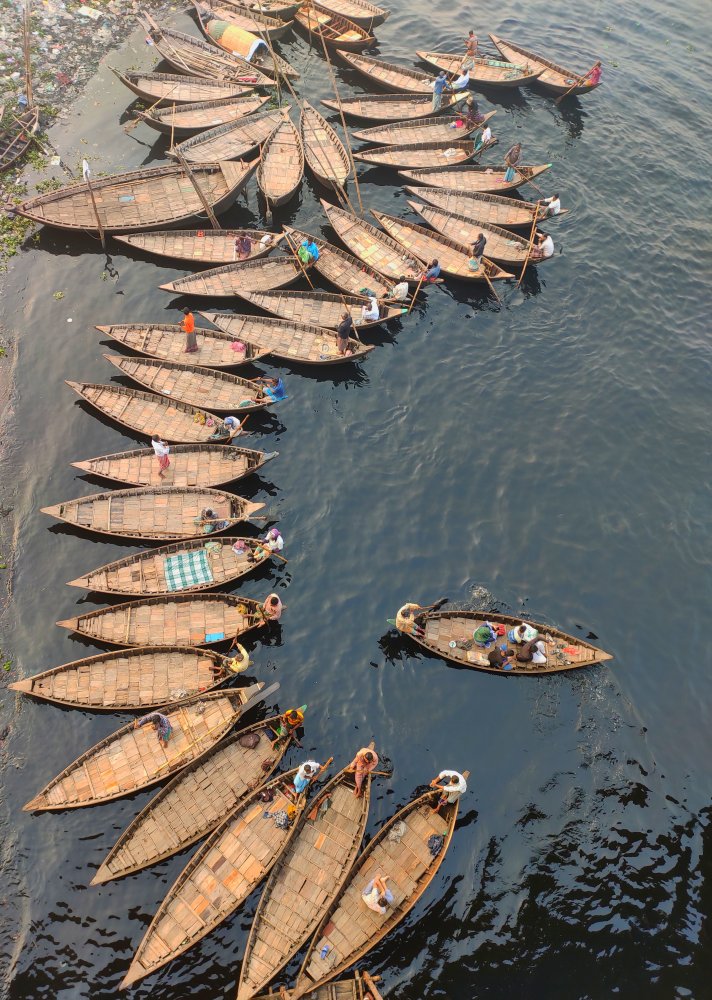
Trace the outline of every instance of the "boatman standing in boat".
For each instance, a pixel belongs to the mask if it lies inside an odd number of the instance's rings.
[[[362,786],[366,775],[374,771],[378,764],[379,760],[378,755],[371,748],[362,748],[358,752],[349,766],[347,770],[354,772],[355,780],[355,786],[354,793],[357,798],[362,797]]]
[[[522,147],[520,143],[515,143],[505,154],[504,160],[506,168],[504,178],[504,183],[512,183],[517,173],[516,166],[520,160],[522,151]]]
[[[181,323],[182,328],[186,335],[186,340],[185,353],[196,353],[199,349],[195,332],[195,320],[190,308],[183,308],[184,318]]]
[[[441,794],[436,805],[433,808],[432,812],[438,812],[442,806],[448,803],[455,803],[459,798],[467,789],[467,783],[465,777],[457,771],[447,770],[443,770],[429,785],[440,790]]]
[[[344,311],[341,316],[341,320],[337,328],[336,334],[337,340],[337,350],[340,355],[345,356],[350,353],[349,341],[354,332],[354,326],[352,317],[348,311]]]
[[[170,465],[170,457],[169,459],[170,450],[169,446],[161,439],[159,435],[154,434],[151,441],[154,452],[158,461],[159,471],[158,475],[161,479],[165,478],[165,473]]]
[[[461,67],[461,72],[474,68],[475,59],[477,55],[478,39],[473,30],[470,30],[468,37],[465,41],[465,46],[466,52]]]
[[[443,93],[446,90],[451,92],[452,88],[447,80],[445,71],[441,71],[432,85],[433,89],[432,111],[437,112],[442,108]]]
[[[321,764],[313,760],[308,760],[299,767],[293,782],[295,791],[299,794],[303,793],[307,789],[309,785],[316,777],[322,768]]]

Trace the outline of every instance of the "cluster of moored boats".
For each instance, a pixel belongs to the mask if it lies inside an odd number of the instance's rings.
[[[137,322],[97,328],[130,353],[104,357],[137,386],[68,382],[84,401],[133,433],[171,443],[168,470],[147,447],[75,462],[77,469],[123,486],[44,508],[45,512],[85,531],[162,544],[89,571],[70,585],[129,599],[58,623],[115,651],[84,658],[14,683],[14,689],[57,704],[104,712],[159,710],[172,737],[165,742],[148,726],[127,724],[79,756],[25,806],[29,811],[60,810],[108,802],[170,779],[121,835],[92,880],[97,885],[147,868],[205,838],[158,908],[122,984],[128,987],[183,953],[239,908],[263,879],[267,879],[243,957],[238,997],[380,1000],[376,981],[365,972],[332,984],[404,918],[431,882],[450,844],[458,811],[457,796],[435,809],[441,791],[430,788],[396,813],[362,851],[374,771],[358,796],[353,767],[346,766],[309,798],[294,786],[297,769],[275,773],[297,732],[282,733],[278,717],[231,732],[247,710],[279,686],[225,686],[233,676],[230,658],[212,649],[265,623],[261,602],[215,590],[282,556],[264,540],[232,533],[264,507],[221,489],[259,470],[277,454],[241,447],[225,417],[261,411],[277,403],[260,382],[235,375],[233,369],[266,357],[313,365],[354,363],[374,348],[360,340],[363,330],[407,314],[434,258],[442,277],[488,282],[513,276],[504,268],[527,267],[543,206],[506,196],[550,165],[517,166],[513,179],[497,166],[473,165],[490,143],[477,141],[491,115],[462,111],[470,90],[453,94],[435,114],[431,74],[364,55],[389,11],[365,1],[193,0],[202,39],[142,18],[148,41],[176,72],[134,71],[115,75],[149,106],[137,119],[170,137],[170,163],[81,182],[29,199],[17,211],[43,224],[112,237],[128,250],[195,266],[195,272],[159,286],[166,291],[204,299],[239,298],[264,315],[204,311],[210,325],[194,329],[196,349],[186,356],[185,326]],[[321,200],[326,219],[344,248],[296,228],[221,230],[217,218],[255,176],[269,216],[300,189],[305,168],[340,202]],[[341,117],[345,143],[319,111],[293,90],[300,74],[273,46],[297,27],[331,64],[331,56],[388,94],[352,96],[321,102]],[[538,85],[558,96],[589,91],[596,83],[493,35],[499,56],[472,58],[469,82],[484,89]],[[472,635],[485,623],[481,614],[420,609],[411,637],[434,654],[477,669],[495,670]],[[357,162],[399,170],[423,225],[380,212],[369,223],[345,192]],[[551,672],[608,660],[608,653],[542,625],[542,642],[551,645],[549,665],[527,664],[513,673]],[[394,899],[385,917],[362,905],[362,886],[387,871]],[[463,54],[418,51],[418,58],[451,80],[459,73]],[[306,954],[293,990],[262,991],[306,945]],[[472,268],[470,246],[481,231],[489,248],[480,268]],[[489,623],[494,635],[516,627],[519,620],[500,615]],[[354,322],[346,351],[336,332],[347,313]],[[287,91],[300,111],[299,128],[290,119]],[[394,297],[394,285],[406,281],[409,294]],[[196,218],[212,228],[179,229]],[[366,126],[349,133],[346,118]],[[315,288],[319,277],[339,291]],[[354,154],[352,139],[370,144]]]

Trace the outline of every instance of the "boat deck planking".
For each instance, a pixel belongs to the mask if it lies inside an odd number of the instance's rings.
[[[296,258],[288,256],[276,257],[238,262],[179,278],[158,286],[162,290],[178,294],[205,297],[231,297],[237,295],[241,289],[257,291],[282,287],[301,279],[303,273]]]
[[[194,329],[198,351],[188,354],[185,349],[185,332],[180,324],[115,324],[99,326],[95,328],[125,346],[145,356],[168,361],[184,361],[189,357],[194,366],[213,368],[234,367],[263,357],[266,352],[259,350],[255,345],[243,343],[244,350],[232,348],[237,341],[223,332],[200,327]]]

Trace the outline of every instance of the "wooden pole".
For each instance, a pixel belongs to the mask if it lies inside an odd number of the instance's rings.
[[[23,47],[25,66],[26,95],[28,104],[28,108],[32,108],[34,103],[31,76],[30,24],[30,12],[31,0],[27,0],[23,20]]]
[[[484,270],[484,276],[486,280],[491,291],[499,303],[501,304],[501,301],[487,272],[487,268],[491,262],[483,257],[481,261],[481,264]]]
[[[524,276],[530,257],[534,239],[536,232],[536,228],[538,220],[538,212],[540,203],[538,200],[535,204],[535,210],[534,215],[527,252],[520,277],[517,286],[519,288],[523,280]]]
[[[299,265],[311,288],[314,289],[314,286],[305,268],[303,263],[299,257],[291,241],[289,234],[285,232],[285,236],[290,247]]]
[[[188,163],[182,153],[175,149],[174,152],[179,162],[185,171],[203,206],[211,223],[212,227],[216,230],[220,230],[221,227],[214,213],[212,208],[207,201]]]
[[[425,277],[425,273],[424,271],[415,290],[412,297],[407,312],[408,316],[412,310],[414,304],[419,291],[424,281]]]
[[[106,241],[104,229],[100,218],[92,186],[89,177],[88,164],[87,168],[84,172],[84,177],[90,196],[102,246],[102,247],[106,252]]]
[[[587,73],[577,79],[573,86],[562,95],[555,99],[554,103],[558,106],[563,99],[579,86],[581,86],[594,70],[602,64],[599,59]]]

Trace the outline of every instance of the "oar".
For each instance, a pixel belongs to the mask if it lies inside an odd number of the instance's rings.
[[[487,272],[487,265],[491,263],[488,259],[482,257],[481,264],[482,265],[485,279],[492,293],[501,305],[501,301]]]
[[[314,289],[314,285],[309,276],[303,263],[295,250],[288,233],[287,234],[285,230],[285,237],[302,271],[312,290]]]
[[[380,980],[380,976],[372,977],[368,972],[364,971],[361,975],[363,981],[373,996],[373,1000],[383,1000],[382,996],[375,985],[375,981]]]
[[[412,309],[416,299],[418,292],[419,292],[425,278],[425,273],[424,271],[414,292],[406,314],[409,315]]]
[[[521,274],[517,286],[519,288],[523,280],[527,265],[529,261],[537,226],[540,201],[536,201],[534,215],[528,248]]]
[[[583,84],[585,81],[597,67],[601,65],[601,61],[597,61],[591,69],[577,80],[572,87],[559,97],[555,99],[554,103],[558,106],[563,99],[579,86]]]
[[[259,546],[263,548],[263,550],[267,551],[269,555],[276,557],[284,562],[285,564],[288,563],[288,559],[284,557],[278,552],[267,548],[267,544],[263,542],[258,540],[255,547]]]

